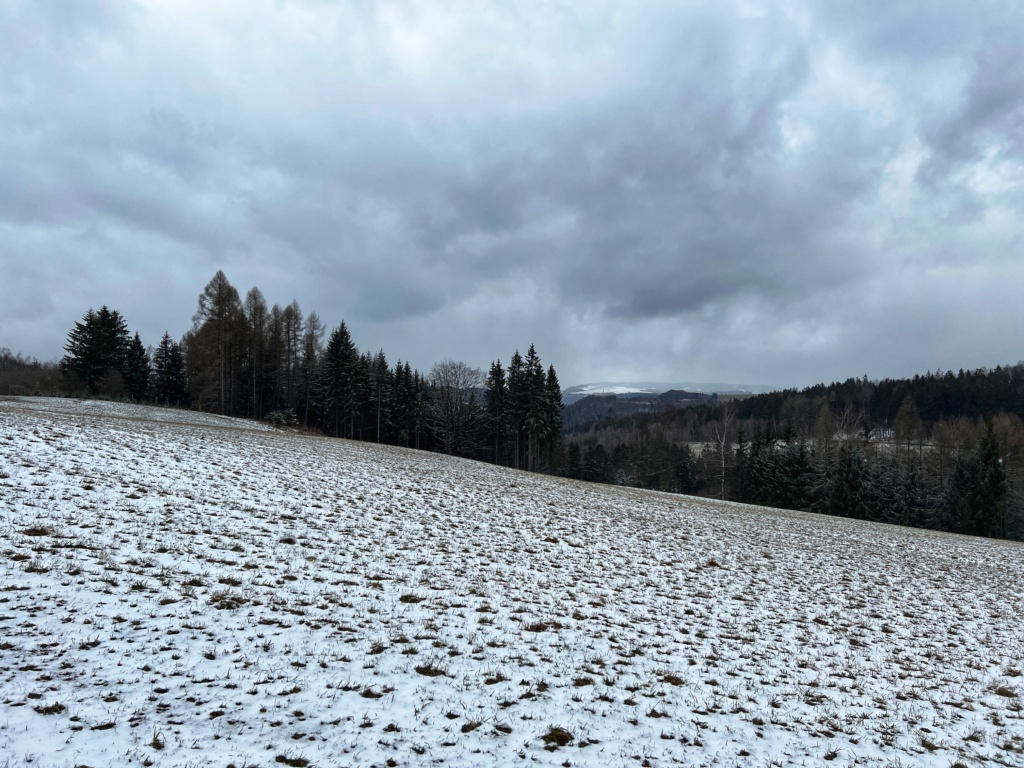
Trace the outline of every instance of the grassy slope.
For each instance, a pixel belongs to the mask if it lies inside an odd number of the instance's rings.
[[[167,413],[80,405],[0,401],[0,765],[384,765],[537,763],[551,765],[884,765],[1023,764],[1024,546],[974,539],[564,481],[416,452],[239,428],[229,422],[167,423]]]

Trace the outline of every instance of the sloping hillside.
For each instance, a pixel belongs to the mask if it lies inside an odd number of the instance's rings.
[[[1024,765],[1024,546],[563,481],[424,453],[216,424],[149,421],[145,410],[118,414],[87,405],[0,401],[0,766],[513,765],[933,765]]]

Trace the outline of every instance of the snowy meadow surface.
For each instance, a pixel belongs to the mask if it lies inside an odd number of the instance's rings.
[[[0,400],[0,766],[379,766],[412,765],[732,766],[845,765],[885,766],[1024,765],[1024,546],[560,480],[424,453],[267,430],[251,423],[161,409],[49,400]]]

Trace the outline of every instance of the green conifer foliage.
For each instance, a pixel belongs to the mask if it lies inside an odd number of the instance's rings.
[[[129,334],[123,317],[115,310],[103,306],[97,311],[90,309],[69,333],[65,349],[67,353],[60,363],[61,370],[67,381],[75,388],[80,388],[90,395],[104,394],[116,395],[123,394],[125,369],[130,342]]]

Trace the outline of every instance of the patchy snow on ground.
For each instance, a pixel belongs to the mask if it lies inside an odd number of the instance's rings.
[[[369,766],[373,765],[728,766],[850,765],[883,766],[1024,765],[1024,546],[572,482],[423,453],[279,432],[220,428],[198,414],[144,408],[126,415],[110,405],[0,400],[0,766]]]
[[[124,419],[137,419],[159,422],[266,431],[273,431],[275,428],[265,423],[250,420],[174,408],[165,408],[102,400],[83,400],[68,398],[29,397],[0,397],[0,407],[17,405],[19,409],[28,409],[56,414],[72,414],[79,415],[92,414]]]

